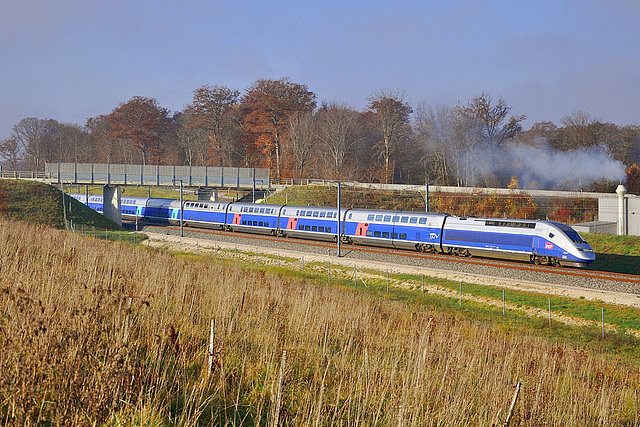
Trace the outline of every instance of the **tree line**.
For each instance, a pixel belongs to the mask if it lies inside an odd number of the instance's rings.
[[[317,102],[316,95],[305,85],[282,79],[258,79],[243,91],[219,85],[205,85],[194,90],[192,102],[181,111],[171,112],[153,98],[137,96],[117,105],[110,113],[89,118],[85,124],[61,123],[53,119],[26,118],[13,126],[10,136],[0,142],[0,154],[9,168],[43,170],[45,162],[77,162],[246,167],[269,167],[274,180],[320,178],[369,182],[474,186],[559,188],[577,185],[583,190],[608,190],[624,178],[598,177],[583,173],[548,182],[549,173],[543,170],[531,175],[531,161],[538,157],[550,164],[553,156],[559,153],[581,153],[597,161],[626,166],[626,181],[632,192],[640,183],[640,126],[607,123],[582,111],[575,111],[564,117],[560,127],[551,122],[537,122],[526,131],[522,125],[527,116],[511,114],[511,108],[502,97],[496,99],[484,92],[464,104],[431,106],[424,101],[413,106],[404,92],[383,89],[373,92],[362,111],[335,101]]]

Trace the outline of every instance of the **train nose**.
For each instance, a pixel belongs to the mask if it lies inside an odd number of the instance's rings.
[[[578,253],[579,257],[586,261],[590,262],[595,261],[595,253],[590,247],[588,248],[580,248],[578,249]]]

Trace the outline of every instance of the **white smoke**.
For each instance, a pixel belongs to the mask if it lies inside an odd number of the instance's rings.
[[[605,180],[609,181],[620,182],[625,179],[625,168],[622,162],[615,160],[604,146],[572,150],[566,152],[553,150],[548,146],[545,139],[536,146],[518,144],[505,147],[507,161],[513,174],[517,177],[522,188],[581,190],[593,183]]]

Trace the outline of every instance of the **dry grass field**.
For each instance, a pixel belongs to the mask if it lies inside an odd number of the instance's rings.
[[[0,220],[0,423],[8,425],[277,425],[305,426],[344,425],[504,425],[519,380],[522,385],[510,425],[533,426],[634,425],[639,377],[637,361],[618,357],[550,340],[535,331],[512,330],[492,323],[340,287],[246,268],[204,257],[176,256],[160,251],[93,239],[39,226]],[[211,320],[215,323],[211,374],[208,354]]]

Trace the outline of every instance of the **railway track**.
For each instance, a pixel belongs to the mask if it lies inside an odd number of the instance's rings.
[[[520,262],[482,258],[467,258],[441,254],[428,254],[404,250],[381,248],[347,244],[342,244],[341,256],[348,259],[370,261],[420,267],[465,274],[479,275],[518,281],[583,288],[587,289],[638,294],[640,299],[640,276],[602,271],[557,267],[546,267]],[[188,227],[184,227],[184,236],[275,249],[283,249],[305,253],[311,253],[338,256],[337,243],[278,237],[268,235],[250,234]],[[146,226],[147,230],[168,234],[179,234],[180,228],[176,226]]]

